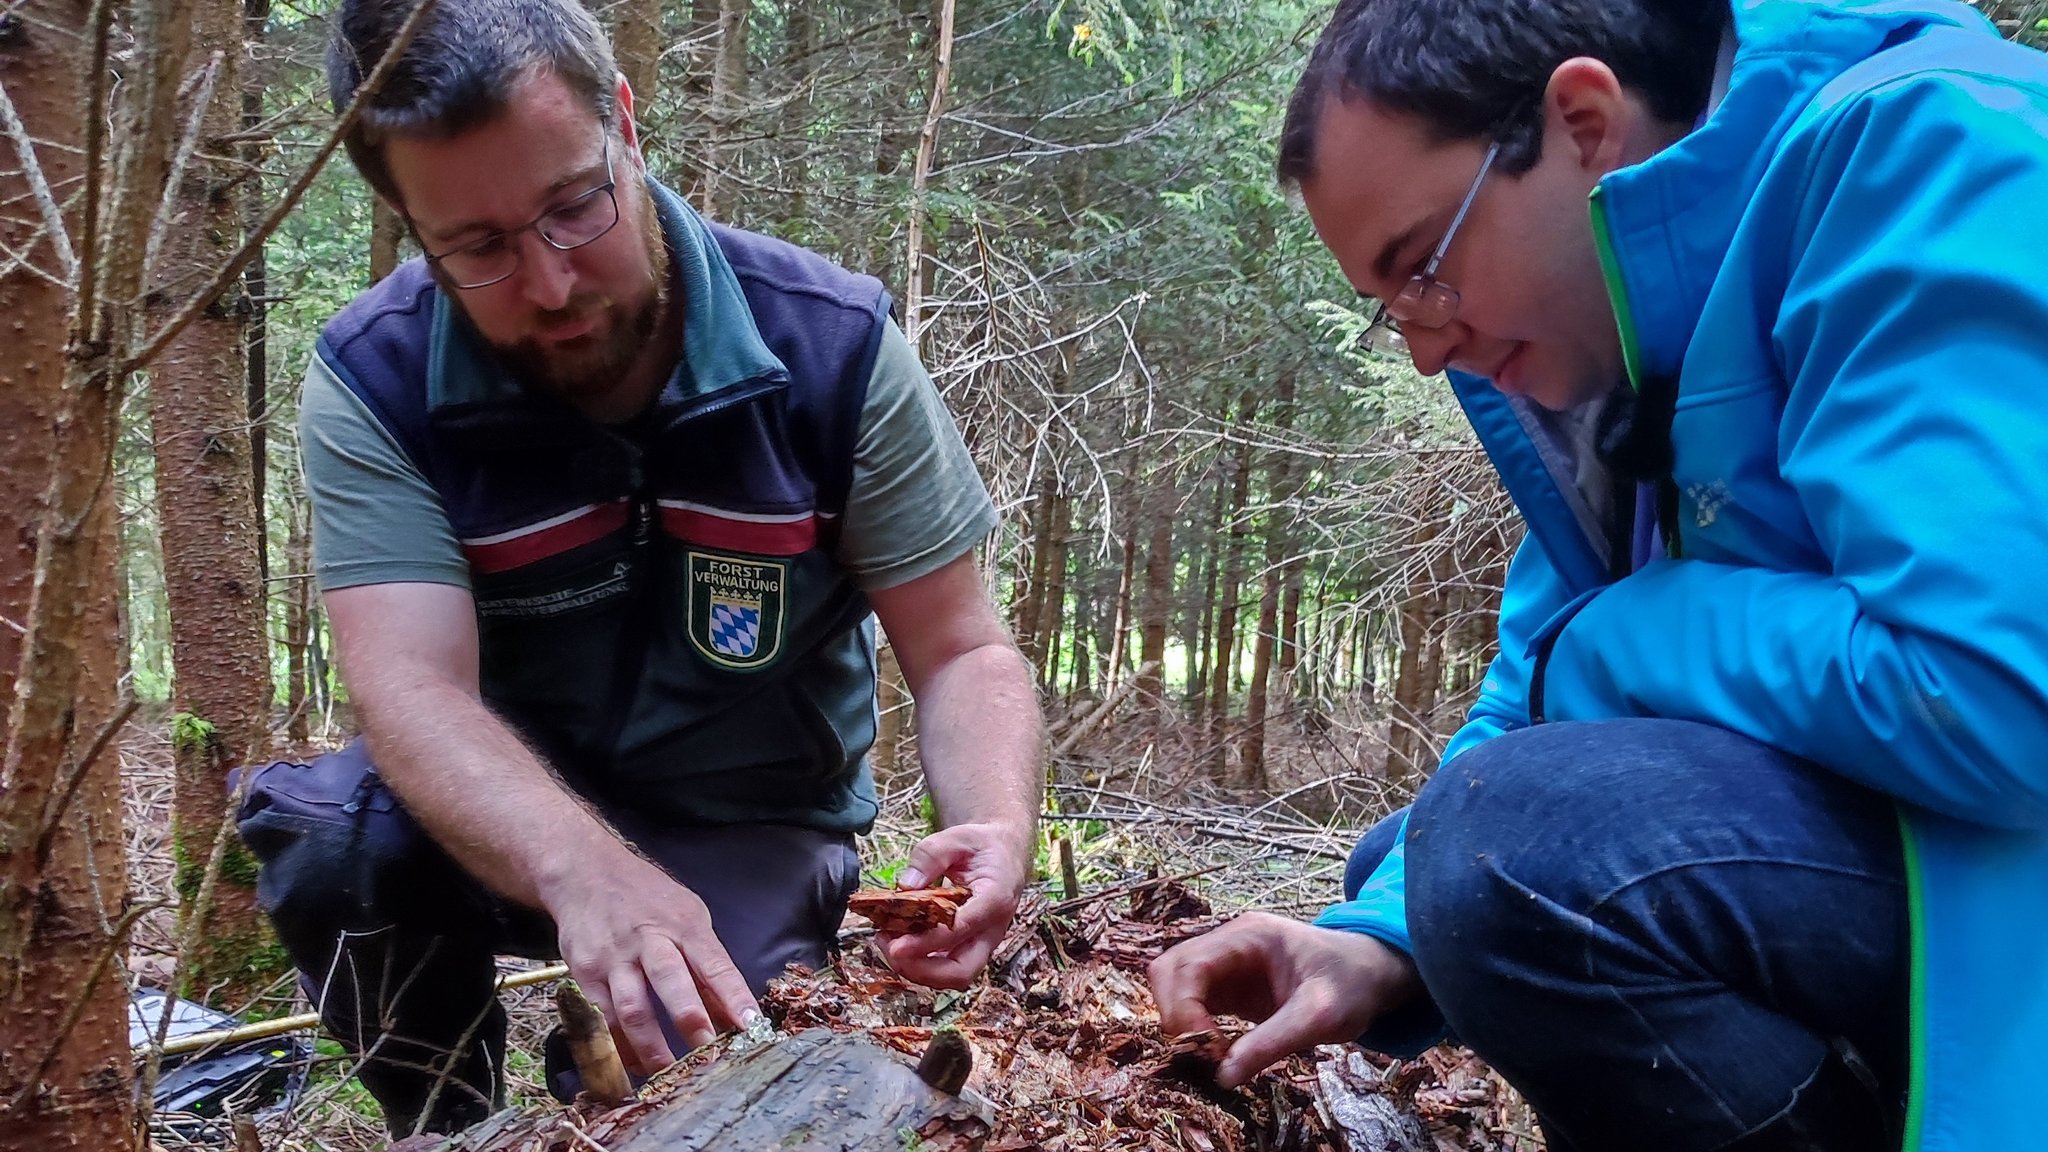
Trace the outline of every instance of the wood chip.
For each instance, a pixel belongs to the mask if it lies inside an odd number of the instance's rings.
[[[947,887],[919,889],[866,889],[854,893],[849,901],[849,910],[869,920],[878,932],[889,935],[917,934],[938,927],[952,927],[958,910],[970,896],[968,889]]]

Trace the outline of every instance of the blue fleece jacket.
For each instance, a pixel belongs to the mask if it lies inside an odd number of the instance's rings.
[[[1913,905],[1912,1087],[1906,1148],[1948,1152],[2047,1147],[2033,1100],[2048,1062],[2048,612],[2038,603],[2048,569],[2048,57],[2007,43],[1969,7],[1932,0],[1753,0],[1735,5],[1736,56],[1726,97],[1697,131],[1643,163],[1609,175],[1591,205],[1632,382],[1678,380],[1672,435],[1678,496],[1672,554],[1612,581],[1603,543],[1576,517],[1552,422],[1472,378],[1452,382],[1530,527],[1504,590],[1500,654],[1445,758],[1528,722],[1534,649],[1551,644],[1541,689],[1548,721],[1656,716],[1714,723],[1814,761],[1899,801]],[[1402,853],[1394,852],[1354,901],[1331,908],[1317,923],[1372,934],[1407,950]]]

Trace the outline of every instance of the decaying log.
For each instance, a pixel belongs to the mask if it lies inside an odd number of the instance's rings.
[[[612,1152],[725,1152],[742,1149],[775,1149],[784,1152],[980,1152],[987,1143],[989,1119],[978,1105],[927,1085],[909,1063],[865,1036],[816,1029],[750,1046],[733,1044],[696,1053],[643,1085],[636,1103],[604,1111],[587,1105],[504,1112],[462,1134],[432,1142],[407,1142],[404,1152],[574,1152],[596,1147]]]

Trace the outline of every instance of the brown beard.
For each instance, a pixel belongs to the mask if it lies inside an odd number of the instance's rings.
[[[546,345],[534,338],[489,345],[507,370],[527,386],[576,405],[604,397],[620,387],[661,326],[670,295],[669,256],[652,202],[643,184],[623,181],[618,188],[622,212],[632,210],[648,223],[642,232],[654,290],[641,307],[630,312],[609,298],[598,296],[573,298],[565,308],[539,314],[536,321],[543,326],[568,321],[598,312],[602,315],[596,330],[564,347]]]

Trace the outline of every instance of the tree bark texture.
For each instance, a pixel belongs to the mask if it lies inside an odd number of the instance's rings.
[[[615,59],[633,94],[636,109],[651,109],[658,106],[659,69],[662,53],[662,6],[659,0],[612,0],[605,13],[614,47]]]
[[[740,166],[740,134],[746,118],[749,16],[752,0],[720,0],[717,23],[717,50],[712,75],[710,137],[706,155],[702,202],[706,215],[722,219],[730,215],[737,189]]]
[[[133,1143],[125,986],[117,967],[127,925],[120,917],[126,900],[117,756],[104,746],[112,738],[121,655],[116,596],[112,449],[122,381],[118,363],[135,330],[128,309],[140,293],[150,217],[166,183],[170,109],[187,49],[189,16],[173,2],[138,13],[132,27],[137,47],[114,120],[129,140],[106,186],[81,180],[106,150],[97,139],[108,120],[92,114],[108,28],[93,28],[88,6],[76,0],[34,0],[7,16],[0,38],[0,82],[19,130],[0,146],[0,202],[20,207],[0,215],[0,242],[27,260],[0,265],[0,304],[9,352],[0,359],[0,611],[0,692],[10,703],[0,734],[0,1148],[111,1150]],[[86,205],[101,206],[105,232],[86,228]]]

